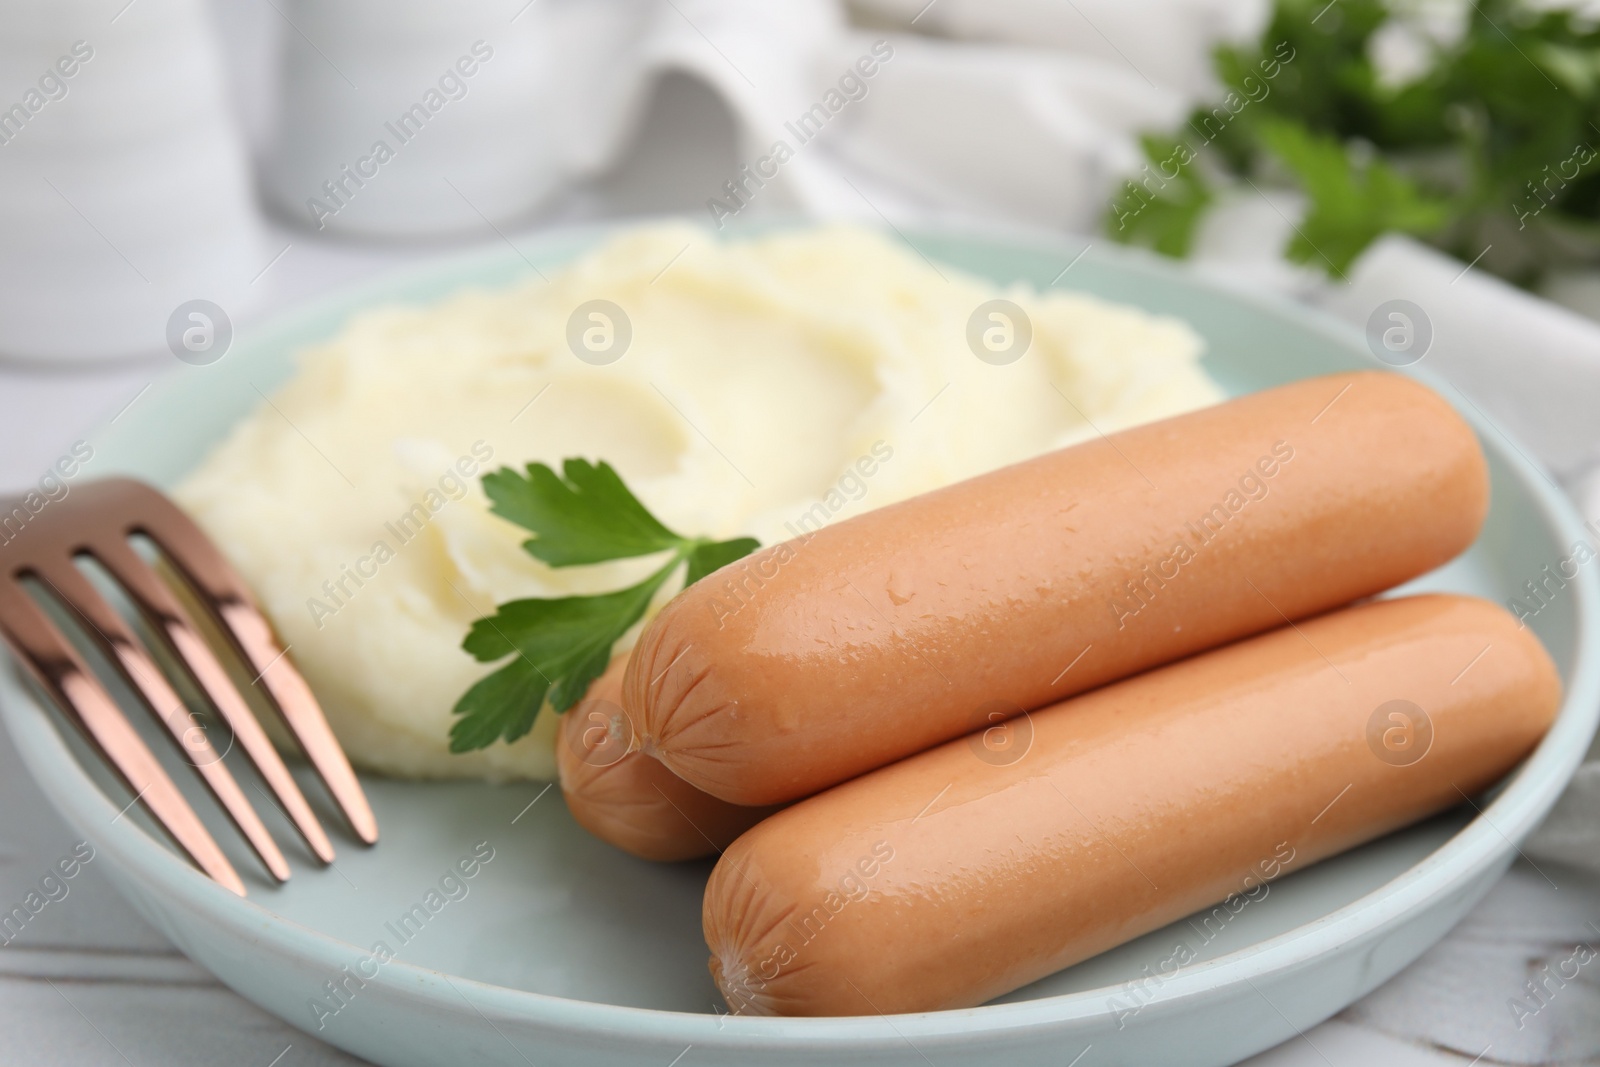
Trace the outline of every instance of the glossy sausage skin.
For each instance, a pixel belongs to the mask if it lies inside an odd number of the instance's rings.
[[[1498,606],[1471,598],[1435,595],[1366,603],[1197,656],[1013,720],[1010,747],[975,734],[894,764],[791,806],[741,837],[719,860],[706,891],[703,919],[713,974],[732,1009],[748,1014],[837,1015],[914,1012],[976,1005],[1239,893],[1255,898],[1263,882],[1455,805],[1499,779],[1530,752],[1556,715],[1561,681],[1539,641]]]
[[[741,807],[716,799],[685,783],[656,759],[629,749],[632,734],[619,702],[625,659],[619,656],[592,685],[582,700],[564,714],[557,746],[557,760],[563,796],[575,820],[598,837],[634,855],[656,861],[686,860],[715,854],[774,809]]]
[[[731,564],[673,599],[646,630],[631,660],[623,700],[650,751],[691,784],[730,801],[754,805],[798,798],[1025,709],[1035,708],[1174,659],[1375,594],[1446,562],[1470,545],[1487,511],[1487,469],[1472,429],[1433,391],[1394,373],[1365,372],[1302,381],[1062,450],[853,518]]]

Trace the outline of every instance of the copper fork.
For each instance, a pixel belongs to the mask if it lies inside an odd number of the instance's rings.
[[[113,768],[127,788],[202,871],[237,894],[245,895],[245,885],[149,747],[24,583],[29,578],[78,618],[82,629],[170,733],[273,878],[282,883],[291,876],[287,861],[206,735],[204,727],[127,622],[77,566],[78,557],[89,556],[109,574],[206,695],[312,852],[326,864],[335,856],[330,840],[240,691],[174,591],[129,541],[134,534],[150,539],[208,612],[332,795],[359,839],[369,845],[377,840],[376,820],[358,781],[312,693],[239,577],[197,525],[156,489],[132,479],[116,478],[74,486],[66,496],[31,509],[20,499],[0,500],[0,634],[26,669]]]

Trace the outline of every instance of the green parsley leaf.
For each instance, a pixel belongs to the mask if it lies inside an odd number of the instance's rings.
[[[553,567],[597,563],[670,551],[671,558],[642,582],[614,592],[588,596],[522,599],[500,604],[494,615],[475,620],[461,646],[481,663],[511,660],[473,685],[455,705],[449,750],[460,753],[516,740],[530,732],[545,701],[559,713],[571,708],[608,665],[614,644],[643,617],[654,597],[686,562],[686,586],[755,550],[760,544],[748,536],[724,541],[682,537],[661,524],[630,492],[609,464],[567,459],[561,477],[544,464],[529,464],[525,476],[505,467],[482,479],[494,512],[536,534],[523,545],[532,556]]]
[[[501,738],[508,742],[516,740],[529,732],[544,701],[550,682],[528,661],[520,657],[481,679],[464,694],[454,707],[454,714],[461,716],[451,728],[449,750],[454,754],[488,747]]]
[[[558,713],[572,707],[609,663],[611,648],[643,615],[652,598],[681,563],[682,556],[675,556],[669,563],[638,584],[613,593],[554,599],[528,598],[501,604],[495,615],[474,621],[462,647],[481,662],[493,662],[513,653],[515,658],[506,666],[482,679],[456,704],[455,713],[463,716],[451,729],[451,751],[459,752],[486,746],[501,738],[511,742],[528,733],[546,696]]]
[[[666,528],[637,500],[607,463],[573,458],[564,461],[562,477],[541,462],[528,464],[525,476],[505,467],[484,477],[483,486],[492,504],[491,511],[535,533],[523,546],[530,554],[556,568],[640,556],[679,547],[688,540]]]
[[[689,564],[685,585],[691,585],[720,568],[749,554],[759,547],[759,542],[753,538],[744,537],[721,542],[700,543],[688,556]]]
[[[1260,143],[1294,173],[1309,198],[1309,207],[1287,249],[1290,260],[1303,263],[1320,261],[1331,272],[1342,277],[1353,261],[1371,242],[1387,231],[1426,235],[1439,231],[1450,218],[1449,205],[1420,191],[1416,185],[1377,158],[1358,168],[1353,164],[1345,147],[1332,137],[1313,133],[1300,124],[1283,119],[1260,123]]]
[[[1142,144],[1150,165],[1141,172],[1140,181],[1129,180],[1112,205],[1109,229],[1113,238],[1124,243],[1143,244],[1171,257],[1180,258],[1189,254],[1200,220],[1213,201],[1212,191],[1197,167],[1188,146],[1174,140],[1147,136],[1142,138]]]

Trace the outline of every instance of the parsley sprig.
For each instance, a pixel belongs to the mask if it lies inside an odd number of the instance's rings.
[[[1213,60],[1223,93],[1201,105],[1182,127],[1143,139],[1156,181],[1124,187],[1112,204],[1106,226],[1113,237],[1181,257],[1190,251],[1203,220],[1225,189],[1252,197],[1254,187],[1291,186],[1305,194],[1306,210],[1284,250],[1288,258],[1342,277],[1363,249],[1384,232],[1406,233],[1521,285],[1536,285],[1552,268],[1600,264],[1600,23],[1581,10],[1526,0],[1479,0],[1464,6],[1460,33],[1435,36],[1425,31],[1417,6],[1382,0],[1277,0],[1259,41],[1220,47]],[[1426,56],[1419,70],[1401,80],[1384,75],[1379,46],[1390,36],[1415,41]]]
[[[533,557],[552,567],[578,566],[670,552],[667,562],[641,582],[614,592],[588,596],[519,599],[499,605],[495,614],[474,621],[461,647],[481,662],[510,661],[472,686],[455,705],[449,750],[459,753],[487,747],[498,740],[515,741],[530,731],[545,700],[559,713],[573,706],[608,665],[614,643],[643,616],[654,596],[686,562],[685,586],[760,547],[756,539],[745,537],[722,541],[676,534],[648,512],[607,463],[568,458],[559,475],[544,463],[529,463],[524,474],[505,467],[482,478],[492,512],[534,533],[522,546]]]

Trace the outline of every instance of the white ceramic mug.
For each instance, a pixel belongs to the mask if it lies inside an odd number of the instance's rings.
[[[166,347],[167,322],[180,305],[197,298],[211,301],[233,316],[247,310],[254,276],[265,263],[245,153],[227,108],[215,43],[200,0],[142,0],[132,5],[84,0],[10,0],[0,7],[0,68],[12,73],[0,103],[0,332],[0,356],[33,360],[83,361],[154,352]]]
[[[263,162],[263,188],[275,211],[293,223],[323,232],[408,237],[478,232],[529,215],[565,184],[605,166],[625,133],[643,83],[637,57],[646,0],[461,0],[448,4],[416,0],[290,0],[282,8],[297,32],[285,36],[277,126]]]

